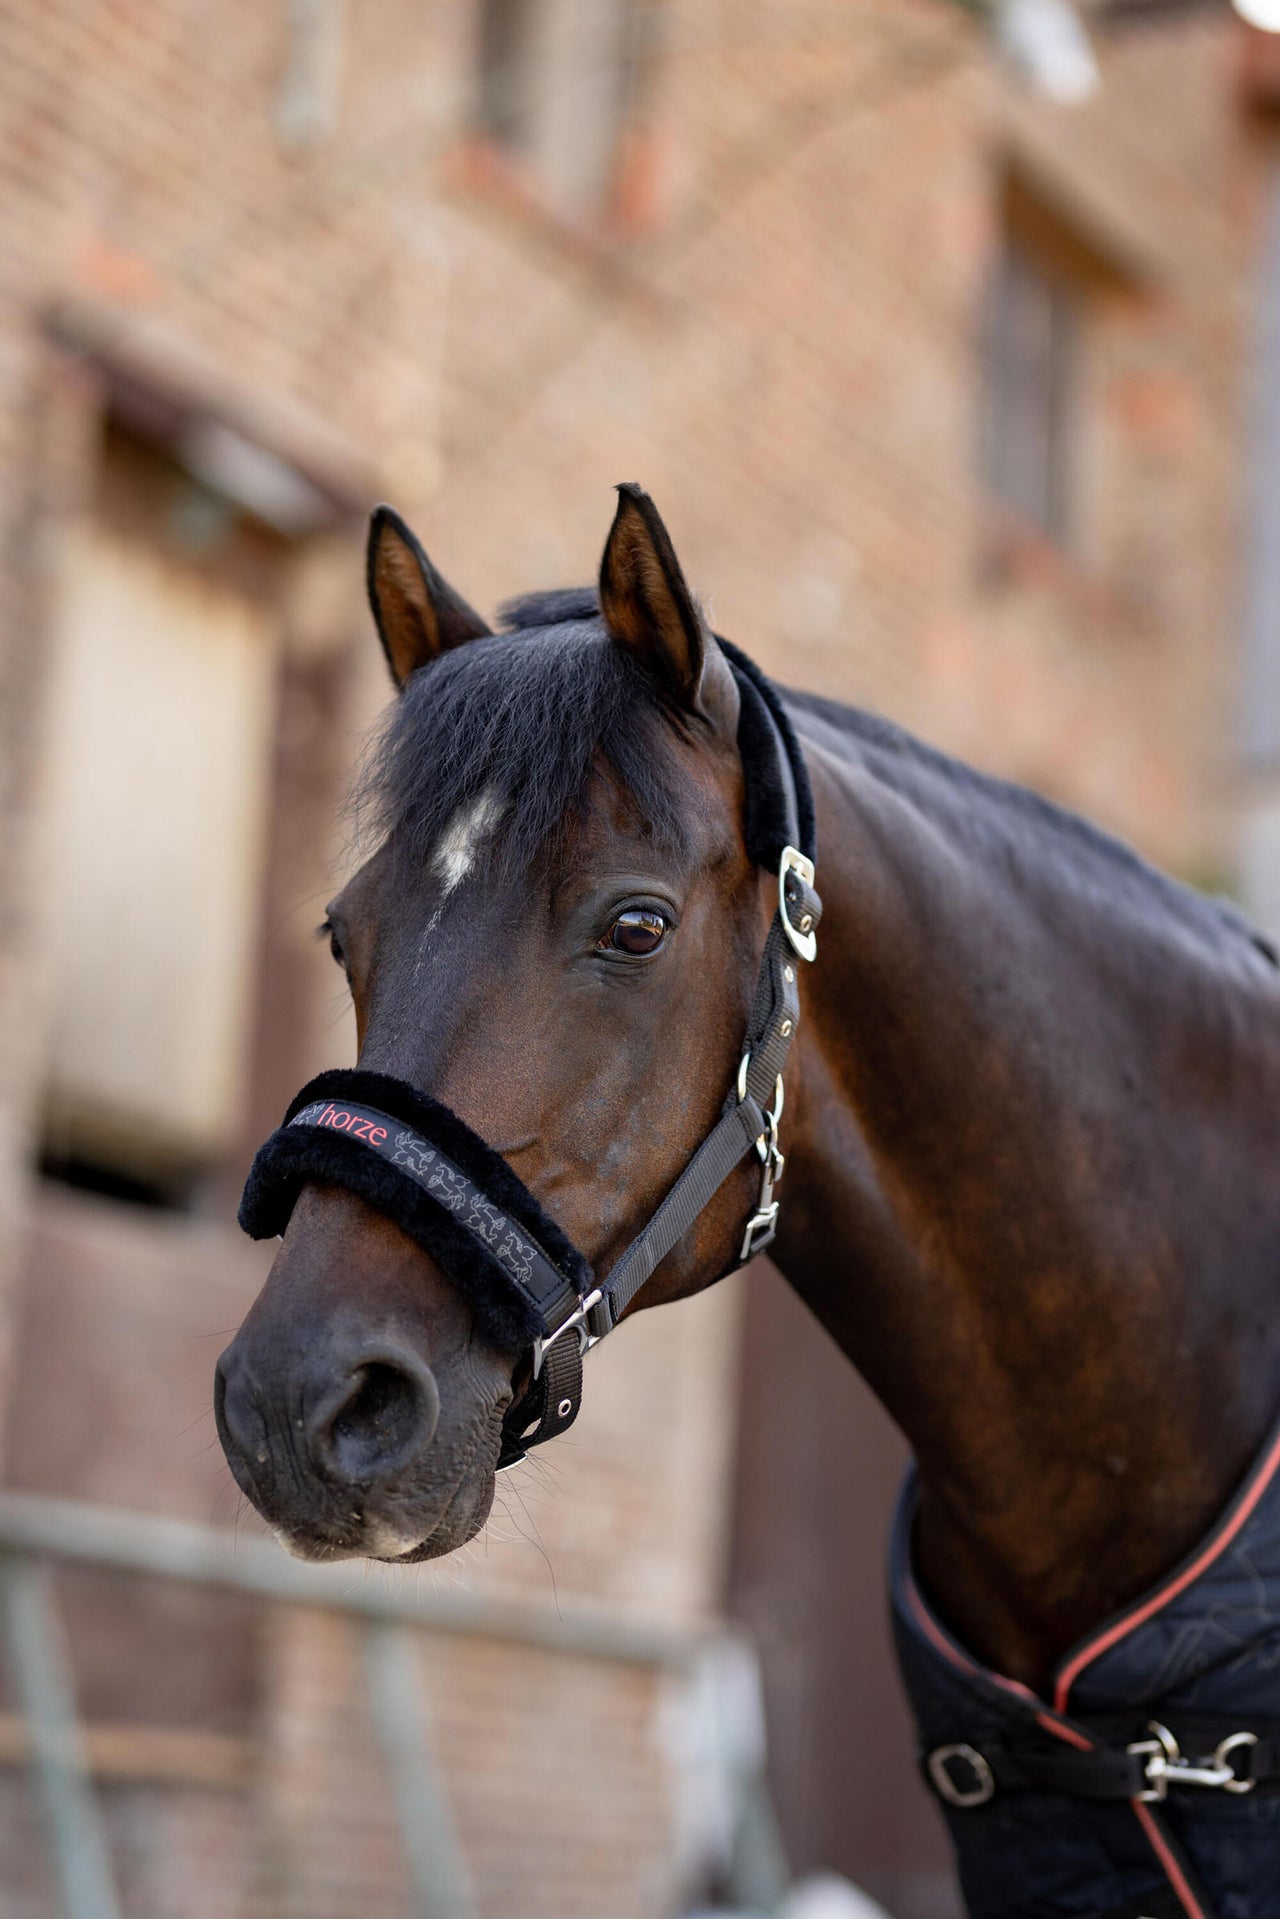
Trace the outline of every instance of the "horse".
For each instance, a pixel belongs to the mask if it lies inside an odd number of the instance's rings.
[[[900,1426],[916,1460],[894,1551],[896,1627],[905,1676],[975,1914],[1186,1914],[1233,1919],[1256,1884],[1280,1887],[1280,1828],[1268,1823],[1269,1720],[1236,1728],[1240,1701],[1224,1698],[1209,1759],[1192,1753],[1214,1672],[1280,1664],[1280,1547],[1263,1582],[1280,1406],[1279,972],[1275,953],[1235,910],[1165,877],[1116,840],[1029,791],[969,769],[871,714],[804,691],[774,689],[775,715],[810,794],[820,856],[821,952],[796,985],[801,1012],[770,1124],[780,1198],[771,1257]],[[777,773],[742,745],[748,692],[741,656],[711,632],[649,495],[621,486],[595,589],[527,594],[490,625],[442,579],[403,520],[380,507],[369,532],[369,601],[398,695],[360,790],[377,846],[329,907],[323,930],[354,997],[361,1071],[425,1093],[511,1174],[500,1193],[457,1143],[455,1157],[498,1205],[584,1253],[579,1289],[617,1263],[723,1116],[749,1024],[762,946],[789,909],[750,850],[752,796]],[[215,1411],[230,1467],[248,1497],[296,1554],[415,1562],[456,1550],[485,1523],[512,1408],[531,1389],[528,1330],[485,1310],[458,1262],[328,1163],[298,1170],[284,1237],[261,1293],[218,1366]],[[659,1306],[711,1285],[753,1248],[760,1166],[740,1156],[661,1256],[626,1310]],[[1087,1687],[1200,1593],[1209,1622],[1159,1675]],[[1205,1590],[1243,1559],[1256,1575],[1243,1600]]]

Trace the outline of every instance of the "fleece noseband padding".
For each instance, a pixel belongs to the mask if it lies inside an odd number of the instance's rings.
[[[517,1353],[553,1330],[557,1301],[571,1288],[575,1297],[589,1292],[593,1280],[589,1265],[506,1162],[446,1106],[389,1076],[358,1069],[321,1072],[293,1100],[282,1124],[257,1153],[241,1201],[239,1224],[258,1240],[283,1233],[304,1184],[329,1183],[346,1188],[388,1217],[437,1262],[468,1299],[486,1336],[501,1350]]]

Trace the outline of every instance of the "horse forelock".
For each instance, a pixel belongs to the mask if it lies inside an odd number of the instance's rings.
[[[499,609],[498,619],[500,630],[508,632],[596,621],[599,617],[599,601],[595,587],[580,587],[537,591],[507,599]]]
[[[555,834],[581,813],[593,771],[605,764],[657,843],[685,848],[687,801],[674,753],[675,724],[652,683],[606,632],[590,588],[527,597],[504,606],[501,632],[455,648],[412,674],[366,759],[353,797],[360,837],[391,838],[413,871],[432,871],[449,887],[481,863],[498,863],[506,874],[527,869]]]

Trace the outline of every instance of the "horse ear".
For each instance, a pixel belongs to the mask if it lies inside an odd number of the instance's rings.
[[[370,518],[366,572],[369,601],[388,664],[398,689],[402,689],[410,674],[442,652],[491,632],[487,624],[437,573],[411,530],[391,507],[380,504]]]
[[[604,620],[610,635],[630,652],[680,706],[695,713],[703,710],[699,695],[707,649],[703,621],[681,571],[669,535],[650,496],[637,485],[628,483],[618,486],[619,502],[602,560],[598,595]]]

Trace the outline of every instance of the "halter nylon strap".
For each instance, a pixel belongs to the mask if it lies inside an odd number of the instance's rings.
[[[778,1208],[772,1192],[784,1165],[777,1141],[784,1065],[799,1021],[798,959],[812,960],[821,904],[813,885],[813,812],[804,765],[773,687],[746,657],[722,641],[742,696],[739,735],[748,776],[748,844],[757,862],[778,873],[778,896],[746,1031],[741,1068],[721,1117],[652,1216],[601,1281],[505,1161],[448,1109],[396,1078],[362,1071],[322,1073],[294,1098],[284,1124],[259,1150],[241,1203],[240,1223],[253,1238],[282,1233],[302,1185],[319,1179],[345,1185],[392,1218],[438,1260],[478,1304],[493,1305],[484,1280],[496,1281],[506,1305],[494,1336],[533,1348],[531,1379],[504,1422],[500,1470],[573,1423],[581,1403],[583,1355],[613,1328],[658,1264],[680,1240],[753,1145],[762,1160],[760,1199],[744,1235],[738,1265],[762,1251],[774,1238]],[[750,766],[765,761],[761,790],[754,790]]]
[[[759,1205],[747,1227],[735,1268],[765,1249],[775,1237],[778,1207],[772,1193],[784,1167],[776,1136],[782,1101],[782,1071],[799,1023],[798,959],[813,960],[821,903],[814,886],[812,810],[810,803],[807,853],[795,843],[801,832],[797,771],[798,749],[780,725],[769,696],[773,691],[744,657],[726,646],[745,707],[750,701],[757,726],[770,742],[786,842],[778,858],[778,903],[768,935],[744,1043],[742,1066],[721,1118],[651,1218],[576,1312],[549,1339],[535,1343],[535,1377],[506,1420],[499,1470],[522,1460],[529,1449],[568,1429],[581,1403],[581,1361],[587,1350],[610,1332],[660,1262],[685,1234],[744,1155],[756,1145],[763,1163]],[[554,1375],[546,1366],[558,1360]]]

